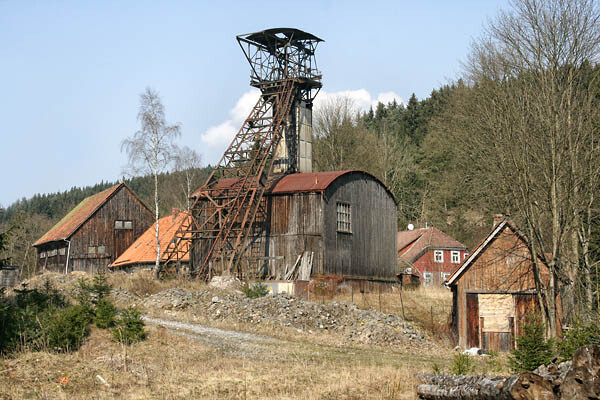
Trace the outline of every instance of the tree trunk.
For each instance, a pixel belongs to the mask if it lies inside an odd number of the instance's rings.
[[[159,227],[159,209],[158,186],[158,172],[155,168],[154,177],[154,191],[155,213],[155,223],[156,227],[155,231],[156,249],[156,259],[154,271],[153,275],[155,279],[159,279],[160,269],[160,250]]]
[[[539,375],[529,372],[524,372],[519,375],[507,377],[487,376],[459,376],[437,375],[423,375],[419,377],[422,383],[417,388],[417,394],[422,399],[442,400],[451,399],[477,400],[497,399],[501,400],[524,399],[532,399],[549,400],[556,399],[551,383]]]

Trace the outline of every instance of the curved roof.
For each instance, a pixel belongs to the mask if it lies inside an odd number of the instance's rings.
[[[378,178],[366,172],[358,170],[344,170],[342,171],[314,172],[310,173],[297,173],[284,175],[274,181],[271,186],[267,189],[266,193],[273,194],[298,193],[301,192],[324,192],[334,181],[343,176],[353,174],[365,176],[379,183],[388,193],[396,203],[394,195],[391,192]],[[214,188],[225,189],[234,185],[240,179],[234,178],[226,178],[220,180]],[[198,189],[193,193],[191,197],[197,197],[200,193],[202,189]]]
[[[239,35],[237,37],[242,37],[248,40],[265,45],[274,41],[280,42],[282,44],[288,43],[291,39],[292,42],[296,40],[311,40],[319,42],[322,42],[323,40],[307,32],[294,28],[272,28],[252,33]]]

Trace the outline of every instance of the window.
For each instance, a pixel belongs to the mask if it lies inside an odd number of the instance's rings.
[[[61,247],[58,251],[58,254],[64,256],[66,253],[66,249],[64,246],[62,249]]]
[[[460,251],[451,251],[451,263],[457,264],[460,263]]]
[[[445,282],[446,280],[450,275],[450,273],[444,272],[442,274],[442,282]]]
[[[46,256],[46,252],[40,252],[39,257],[41,258],[45,258]]]
[[[338,202],[337,205],[337,232],[352,233],[351,218],[351,206],[350,204]]]
[[[121,230],[122,229],[130,230],[133,229],[133,222],[131,221],[119,220],[115,220],[115,229]]]
[[[439,263],[443,263],[443,250],[434,250],[434,262]]]
[[[95,255],[96,253],[96,247],[94,246],[89,246],[88,249],[88,255]]]
[[[431,272],[424,272],[423,275],[424,281],[424,285],[427,286],[431,285],[433,280],[433,276]]]
[[[469,255],[468,251],[467,253],[466,251],[463,255],[463,260],[467,258]]]
[[[98,246],[97,249],[97,254],[100,255],[104,255],[105,253],[105,246],[101,245],[103,246]]]
[[[58,250],[54,249],[47,252],[48,257],[52,257],[57,255],[57,251]]]

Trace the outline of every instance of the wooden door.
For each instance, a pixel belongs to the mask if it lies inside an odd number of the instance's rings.
[[[128,230],[122,229],[114,229],[113,261],[117,258],[132,244],[133,240],[133,230],[129,229]]]
[[[467,328],[467,348],[475,347],[479,347],[479,313],[478,294],[467,294],[466,297]]]

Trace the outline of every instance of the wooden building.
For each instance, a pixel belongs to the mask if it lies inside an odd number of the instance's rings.
[[[132,191],[126,184],[120,183],[95,195],[88,197],[82,201],[41,238],[33,244],[38,253],[38,268],[63,272],[74,271],[82,271],[93,272],[106,267],[116,259],[153,223],[153,213]]]
[[[375,177],[364,171],[343,171],[291,174],[282,176],[268,188],[263,198],[267,219],[262,224],[259,234],[252,238],[252,247],[259,250],[247,259],[247,270],[255,276],[288,280],[295,265],[310,265],[308,273],[305,269],[303,279],[322,274],[343,276],[347,280],[397,281],[396,235],[397,229],[396,202],[389,189]],[[210,239],[194,239],[202,241],[192,246],[192,264],[195,271],[204,258],[204,252]],[[223,189],[231,186],[236,179],[224,179],[218,183]],[[211,270],[217,275],[223,270],[219,265],[211,265]]]
[[[112,270],[122,269],[128,271],[139,268],[145,268],[149,269],[154,268],[156,260],[156,223],[154,223],[124,252],[108,267]],[[159,238],[161,245],[161,254],[160,259],[163,263],[166,259],[165,253],[168,243],[174,240],[176,231],[184,219],[190,219],[188,211],[181,211],[174,209],[171,215],[159,219]],[[185,254],[180,261],[179,267],[185,270],[188,268],[189,260],[189,254]],[[179,245],[183,246],[183,242]]]
[[[530,256],[525,236],[519,232],[512,222],[496,215],[493,230],[480,243],[460,267],[449,278],[445,284],[452,289],[453,297],[452,323],[456,331],[460,346],[464,348],[478,347],[485,350],[508,351],[515,347],[515,338],[521,334],[526,315],[532,312],[539,312],[539,305],[536,293],[533,263]],[[549,270],[539,257],[540,273],[541,279],[545,281],[549,278]]]
[[[460,265],[466,258],[468,254],[468,247],[434,227],[425,228],[409,230],[398,232],[397,237],[398,261],[403,278],[416,275],[423,286],[440,286]]]

